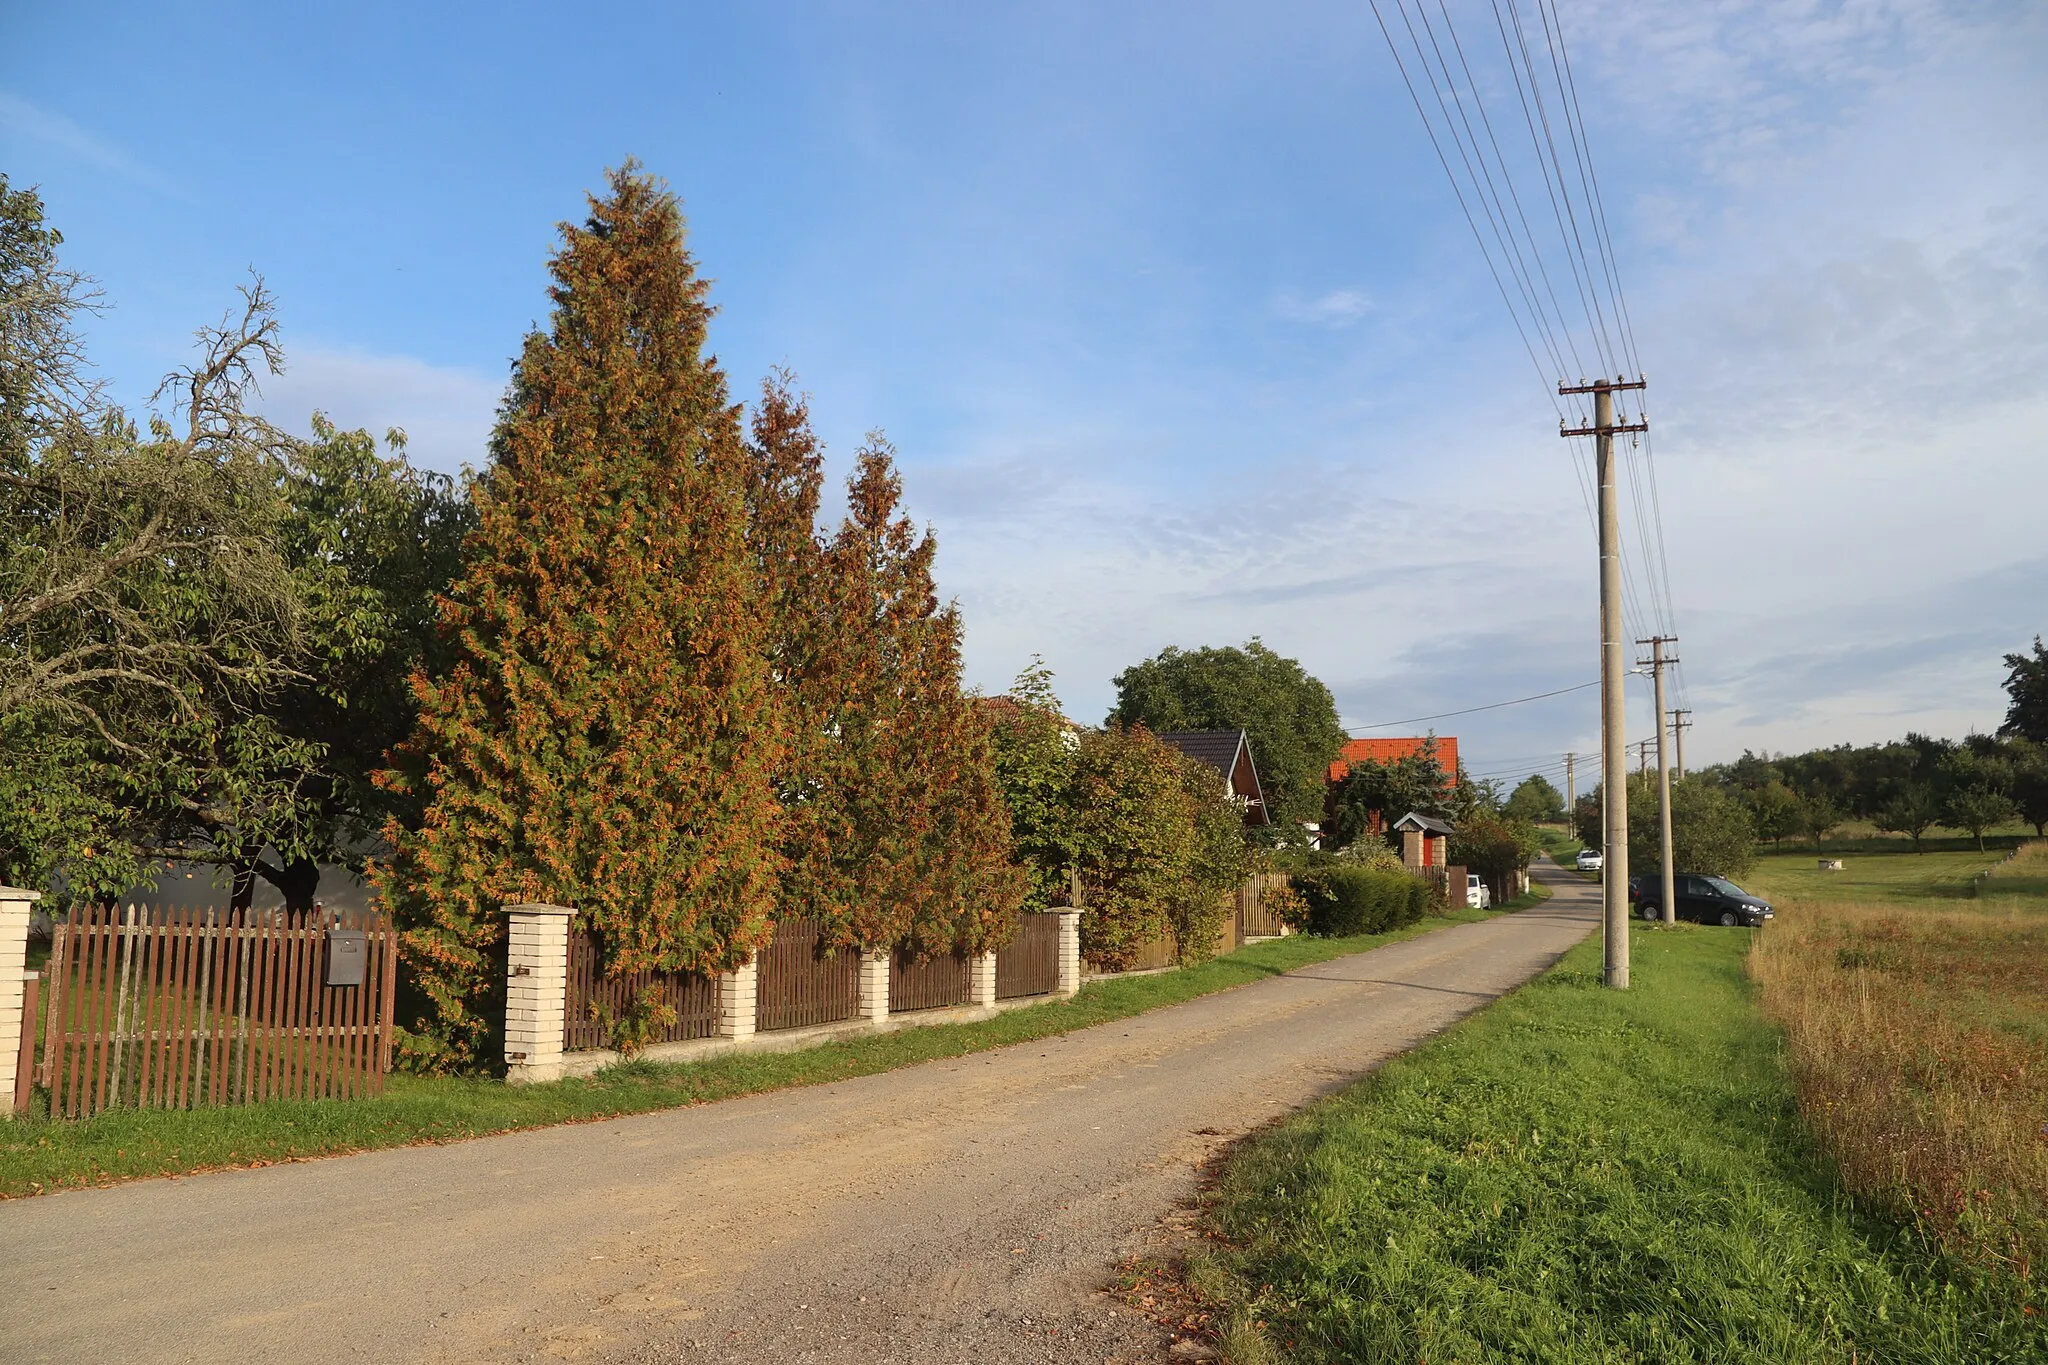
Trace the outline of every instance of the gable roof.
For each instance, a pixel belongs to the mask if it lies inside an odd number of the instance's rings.
[[[1445,820],[1411,811],[1395,822],[1393,828],[1399,832],[1411,829],[1448,837],[1456,832],[1454,826]]]
[[[1224,778],[1228,795],[1245,803],[1246,823],[1256,825],[1269,825],[1271,820],[1245,730],[1211,730],[1158,732],[1156,738],[1185,756],[1218,771]]]
[[[1428,736],[1352,739],[1342,747],[1339,758],[1331,763],[1327,779],[1333,783],[1347,777],[1351,764],[1368,761],[1386,763],[1393,762],[1420,752]],[[1458,739],[1454,736],[1436,736],[1439,762],[1447,774],[1455,775],[1458,768]]]

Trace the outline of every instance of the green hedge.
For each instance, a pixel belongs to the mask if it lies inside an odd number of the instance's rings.
[[[1407,874],[1361,867],[1329,866],[1294,875],[1292,883],[1308,906],[1308,932],[1322,936],[1339,937],[1386,932],[1418,922],[1428,912],[1431,890],[1429,882]]]

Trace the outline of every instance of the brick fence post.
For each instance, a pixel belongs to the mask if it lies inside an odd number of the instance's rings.
[[[515,904],[502,907],[508,918],[507,986],[504,1046],[508,1082],[515,1085],[559,1080],[564,1073],[563,1051],[570,924],[576,912],[571,908],[541,904]]]
[[[717,981],[719,1019],[717,1037],[737,1041],[752,1037],[757,1032],[758,1014],[758,954],[732,971],[718,974]]]
[[[978,1006],[993,1006],[996,1002],[996,982],[997,954],[990,952],[973,956],[969,960],[969,981],[968,1004]]]
[[[24,968],[27,937],[32,907],[41,893],[10,887],[0,887],[0,1116],[13,1117],[17,1066],[24,1029],[33,1029],[33,1021],[24,1020]]]
[[[858,1017],[878,1024],[887,1020],[890,1010],[889,996],[891,956],[888,952],[869,952],[862,955],[859,968],[859,998]]]
[[[1049,912],[1059,916],[1056,995],[1070,997],[1078,993],[1081,983],[1082,965],[1079,930],[1080,919],[1083,912],[1077,908],[1052,907]]]

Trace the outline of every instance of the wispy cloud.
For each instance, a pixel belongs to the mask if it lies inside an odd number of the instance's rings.
[[[1283,319],[1294,322],[1337,328],[1352,326],[1373,311],[1373,302],[1362,293],[1348,289],[1336,289],[1315,297],[1307,297],[1291,292],[1281,294],[1274,302],[1273,311]]]
[[[46,143],[82,160],[163,193],[178,193],[171,180],[136,160],[119,147],[95,135],[65,115],[38,106],[10,92],[0,91],[0,130],[13,137]]]
[[[322,347],[299,344],[289,352],[285,374],[264,378],[260,406],[264,414],[294,430],[303,430],[312,412],[321,411],[343,428],[365,428],[380,437],[392,426],[405,430],[414,463],[452,473],[466,464],[481,467],[504,383],[471,370],[438,366],[413,358]]]

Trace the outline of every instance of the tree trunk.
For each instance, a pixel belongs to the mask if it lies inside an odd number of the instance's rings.
[[[282,869],[259,863],[258,870],[284,896],[287,910],[297,912],[309,911],[314,908],[316,894],[321,874],[317,862],[306,858],[296,858],[284,861]]]

